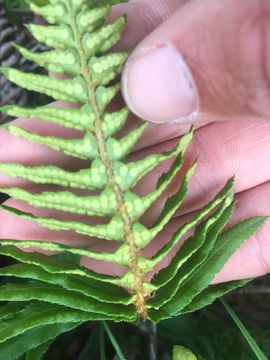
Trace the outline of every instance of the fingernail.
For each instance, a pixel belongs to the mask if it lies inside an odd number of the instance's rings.
[[[127,63],[123,75],[122,84],[124,97],[132,112],[141,117],[150,121],[158,123],[186,123],[191,122],[198,110],[199,102],[199,97],[193,77],[186,63],[177,48],[171,44],[167,44],[157,48],[135,51]]]

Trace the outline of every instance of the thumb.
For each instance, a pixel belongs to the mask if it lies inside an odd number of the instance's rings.
[[[228,119],[239,116],[270,117],[270,0],[229,0],[225,2],[221,0],[195,0],[187,3],[143,40],[134,51],[126,65],[122,80],[123,94],[132,111],[141,117],[157,123],[176,122],[190,123],[223,119]]]

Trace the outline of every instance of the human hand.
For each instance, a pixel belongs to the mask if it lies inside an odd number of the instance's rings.
[[[137,145],[131,157],[132,161],[153,151],[160,151],[172,146],[173,142],[193,123],[198,127],[186,159],[189,164],[199,153],[199,163],[191,183],[187,200],[161,236],[156,239],[154,248],[148,249],[150,255],[160,247],[162,242],[169,240],[170,236],[188,214],[197,210],[212,197],[231,175],[236,175],[237,207],[232,223],[250,216],[268,214],[270,210],[270,170],[268,166],[270,157],[269,125],[267,120],[270,116],[270,86],[267,80],[270,76],[270,64],[266,62],[270,54],[270,42],[267,38],[267,30],[270,26],[270,2],[257,0],[228,1],[214,0],[167,1],[149,0],[134,1],[128,4],[116,6],[114,15],[124,12],[129,14],[128,28],[120,47],[129,47],[144,39],[131,56],[123,77],[124,96],[134,112],[154,122],[164,123],[166,125],[151,125]],[[245,243],[229,261],[215,281],[223,281],[266,274],[270,268],[270,226],[268,222],[254,237]],[[86,165],[44,147],[32,144],[9,134],[2,129],[0,135],[1,143],[9,145],[9,152],[3,145],[0,151],[0,162],[19,162],[26,165],[54,164],[70,170]],[[41,239],[62,242],[68,241],[77,246],[89,246],[96,251],[107,244],[100,241],[76,235],[76,242],[74,233],[48,231],[32,223],[15,218],[1,211],[0,216],[0,238],[30,239]],[[19,119],[16,123],[45,135],[57,135],[63,137],[77,137],[78,133],[36,121]],[[136,189],[140,194],[153,188],[159,175],[169,164],[162,164]],[[12,179],[1,174],[0,186],[20,186],[34,190],[45,190],[24,181]],[[54,211],[35,209],[10,199],[8,204],[44,216],[64,216]],[[144,221],[149,222],[157,215],[165,199],[175,188],[177,179]],[[83,261],[84,265],[92,267],[101,265],[93,261]],[[137,121],[135,117],[130,117],[130,127]],[[102,265],[102,269],[111,273],[112,269]],[[167,123],[176,120],[180,123],[173,126]],[[115,275],[122,270],[114,268]]]

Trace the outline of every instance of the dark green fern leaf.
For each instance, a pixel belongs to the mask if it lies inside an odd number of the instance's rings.
[[[189,168],[179,184],[179,190],[167,200],[159,216],[150,227],[143,225],[142,219],[145,213],[164,192],[183,166],[185,152],[192,138],[193,128],[170,151],[150,155],[137,161],[127,162],[126,158],[148,125],[145,121],[121,138],[117,135],[127,122],[129,113],[126,107],[110,112],[108,106],[121,89],[118,78],[128,57],[128,52],[108,52],[120,40],[127,18],[123,16],[110,23],[105,22],[113,5],[124,1],[112,0],[52,0],[45,6],[32,5],[32,9],[47,20],[48,25],[30,25],[29,29],[37,40],[54,49],[37,54],[16,45],[22,55],[50,71],[66,77],[62,79],[22,72],[11,68],[2,68],[2,73],[12,82],[26,89],[80,105],[71,109],[54,106],[45,106],[29,109],[11,105],[1,108],[8,115],[40,120],[83,132],[81,138],[69,140],[54,136],[44,136],[13,125],[5,126],[10,133],[32,142],[43,145],[77,159],[88,161],[89,165],[76,171],[68,171],[56,166],[29,166],[13,163],[0,163],[0,171],[9,176],[25,179],[36,184],[61,186],[62,190],[34,192],[19,188],[1,188],[0,191],[35,208],[45,208],[72,214],[97,217],[103,220],[96,225],[77,220],[63,220],[63,218],[38,216],[4,205],[0,207],[14,216],[33,221],[45,228],[56,231],[68,231],[118,243],[115,252],[95,251],[89,248],[54,242],[4,239],[0,240],[0,254],[15,259],[17,263],[0,269],[0,275],[10,280],[7,284],[0,286],[0,301],[4,303],[0,308],[0,359],[14,359],[26,353],[29,360],[41,358],[55,337],[89,320],[107,320],[133,322],[138,316],[156,321],[201,308],[228,291],[244,284],[243,281],[211,286],[211,281],[235,250],[263,224],[266,218],[262,217],[247,220],[224,232],[224,226],[230,221],[234,206],[231,178],[215,198],[175,232],[169,242],[151,258],[143,257],[143,251],[168,224],[185,199],[190,179],[196,167],[195,163]],[[24,252],[17,247],[28,249],[32,248],[99,260],[125,267],[127,271],[121,276],[105,275],[85,268],[72,261],[35,252]],[[160,163],[168,160],[174,160],[169,171],[161,176],[154,191],[141,197],[135,193],[134,188],[137,183]],[[147,276],[183,239],[193,228],[193,233],[168,265],[150,280]],[[79,195],[74,190],[88,190],[88,195]]]

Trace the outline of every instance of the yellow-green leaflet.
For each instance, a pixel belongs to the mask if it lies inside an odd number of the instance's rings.
[[[183,346],[174,346],[173,351],[173,360],[197,360],[197,357],[188,349]]]

